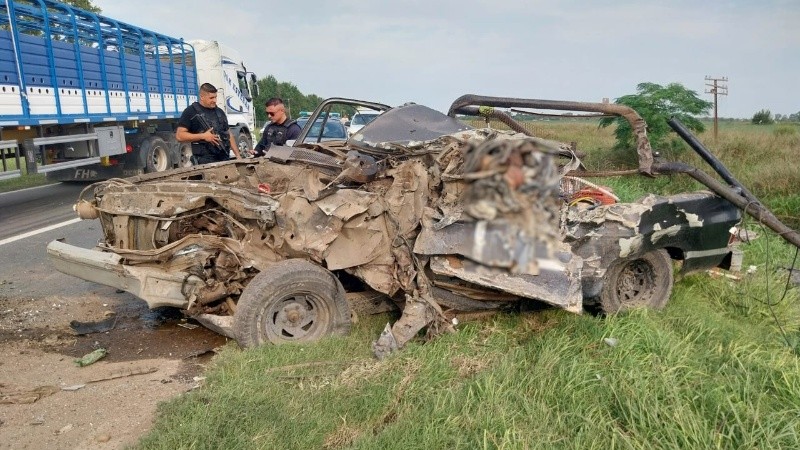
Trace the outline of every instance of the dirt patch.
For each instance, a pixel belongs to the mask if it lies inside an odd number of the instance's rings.
[[[179,312],[169,309],[149,311],[144,302],[109,288],[101,288],[79,296],[51,296],[40,298],[9,296],[0,297],[0,439],[0,449],[76,448],[87,449],[117,449],[134,443],[150,428],[158,403],[186,392],[199,384],[203,370],[213,356],[215,349],[227,343],[225,338],[183,319]],[[115,316],[114,328],[108,331],[80,336],[69,326],[72,320],[87,322],[103,320]],[[98,348],[104,348],[109,352],[102,360],[85,367],[78,367],[73,361]]]

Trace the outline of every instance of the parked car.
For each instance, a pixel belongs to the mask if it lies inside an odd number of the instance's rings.
[[[379,357],[400,347],[426,327],[430,336],[452,329],[454,314],[504,309],[524,300],[539,301],[577,313],[594,304],[609,314],[638,306],[664,307],[674,286],[672,260],[681,260],[684,272],[716,267],[729,268],[737,266],[736,249],[731,247],[729,230],[740,221],[739,207],[767,218],[764,208],[745,199],[746,191],[734,190],[679,164],[654,161],[641,118],[631,108],[615,105],[468,96],[457,100],[447,115],[415,103],[389,109],[348,140],[308,146],[313,127],[306,126],[294,147],[273,147],[259,160],[236,160],[99,183],[75,207],[83,219],[100,219],[105,240],[93,251],[55,240],[48,245],[48,257],[61,272],[129,291],[154,307],[173,305],[212,329],[236,339],[243,346],[312,340],[349,331],[352,315],[396,306],[403,311],[398,321],[387,327],[373,347]],[[639,171],[646,175],[688,173],[713,190],[665,196],[654,193],[633,202],[618,202],[613,194],[580,178],[580,163],[572,146],[527,135],[500,107],[558,108],[625,116],[637,134]],[[502,120],[515,131],[469,127],[457,117],[478,114]],[[315,125],[327,107],[368,103],[350,99],[333,99],[323,102],[309,119]]]
[[[350,136],[356,134],[359,130],[379,116],[382,112],[367,108],[358,108],[354,114],[352,118],[348,127],[348,132]]]
[[[297,144],[340,140],[343,141],[347,139],[347,129],[338,119],[321,117],[317,117],[312,126],[310,126],[305,136],[302,140],[298,140]],[[303,129],[308,124],[310,116],[305,115],[298,118],[295,122]],[[264,125],[261,131],[263,136],[263,134],[269,124],[269,122]],[[295,141],[291,140],[286,143],[290,146],[295,144]]]
[[[298,140],[296,144],[322,142],[338,140],[345,141],[347,138],[347,131],[344,125],[337,119],[332,118],[318,117],[313,123],[302,140]],[[308,116],[305,118],[299,118],[296,122],[304,129],[309,121]]]

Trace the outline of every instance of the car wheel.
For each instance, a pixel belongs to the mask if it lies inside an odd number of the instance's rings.
[[[603,312],[607,314],[611,314],[639,307],[645,307],[659,309],[665,306],[671,294],[674,282],[672,262],[666,250],[655,250],[638,257],[621,259],[613,263],[607,271],[604,280],[604,284],[600,294],[600,305]]]
[[[179,167],[184,168],[193,166],[192,157],[192,151],[191,144],[187,143],[181,143],[179,147]]]
[[[237,144],[240,154],[243,158],[252,157],[253,151],[252,138],[247,133],[241,132],[238,139]]]
[[[153,136],[143,141],[140,147],[140,151],[145,155],[145,171],[148,173],[166,171],[170,166],[170,162],[168,146],[164,140],[158,137]]]
[[[325,336],[345,334],[349,331],[351,324],[350,308],[345,298],[345,292],[339,281],[327,270],[306,260],[292,259],[277,263],[254,277],[246,287],[240,297],[234,317],[233,331],[239,344],[243,347],[255,347],[269,342],[276,344],[291,342],[306,342],[315,341]]]

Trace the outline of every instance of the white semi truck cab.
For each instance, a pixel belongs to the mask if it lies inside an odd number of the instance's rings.
[[[197,99],[199,86],[207,81],[219,89],[218,104],[227,114],[231,131],[242,150],[252,147],[255,114],[252,99],[256,94],[256,75],[249,71],[236,50],[212,40],[184,41],[51,0],[2,0],[0,4],[0,163],[0,179],[16,177],[24,173],[40,172],[59,180],[95,180],[135,175],[191,165],[191,146],[176,141],[174,133],[182,111]]]
[[[252,149],[253,143],[251,131],[255,129],[255,114],[252,97],[255,93],[257,80],[255,74],[248,72],[238,51],[217,41],[191,40],[187,42],[194,48],[196,54],[198,83],[210,83],[218,89],[217,104],[226,113],[231,130],[238,130],[247,129],[246,133],[235,133],[240,149]]]

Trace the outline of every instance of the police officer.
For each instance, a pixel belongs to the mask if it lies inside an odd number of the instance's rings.
[[[282,99],[273,97],[266,102],[266,111],[271,122],[266,126],[262,136],[255,148],[255,154],[262,157],[271,145],[285,145],[288,140],[295,140],[301,134],[301,128],[294,120],[290,120],[285,111],[285,107]]]
[[[217,90],[211,83],[204,83],[200,86],[199,101],[195,102],[183,111],[176,132],[176,139],[180,142],[191,142],[193,163],[202,164],[228,160],[231,148],[237,159],[241,157],[235,140],[230,132],[227,118],[223,110],[216,106]]]

